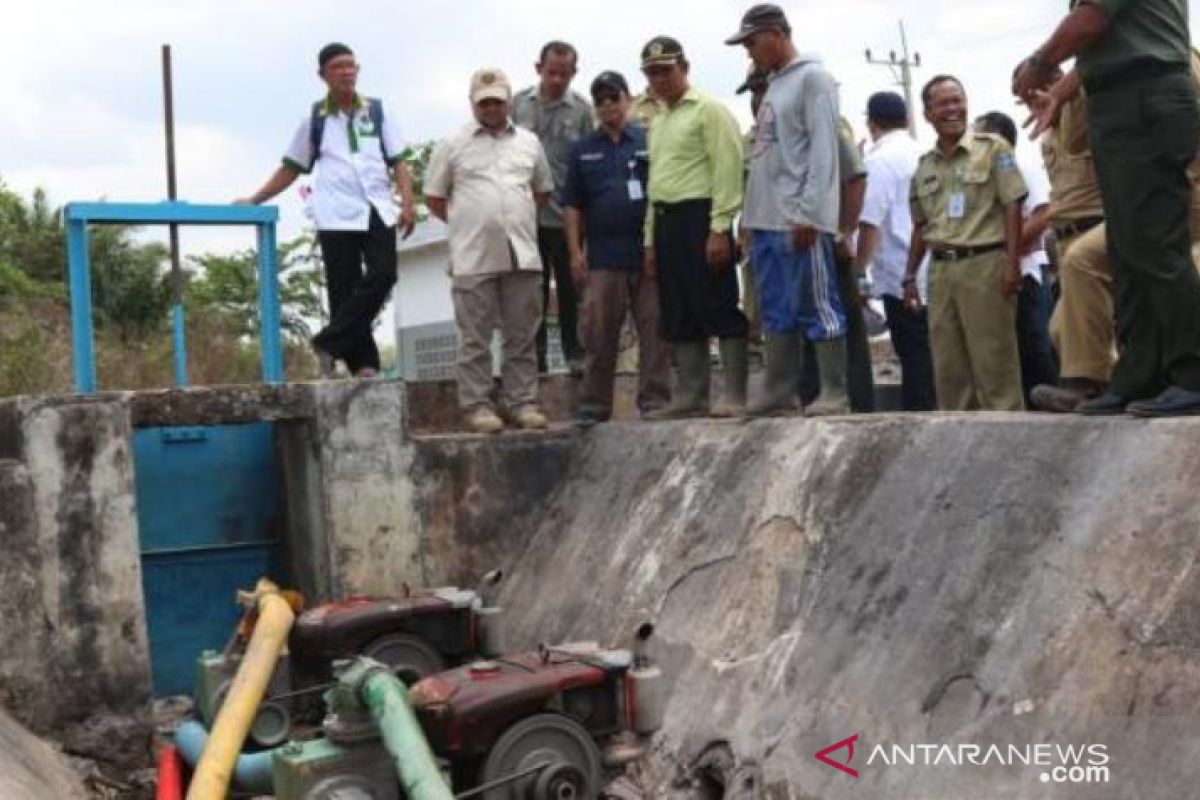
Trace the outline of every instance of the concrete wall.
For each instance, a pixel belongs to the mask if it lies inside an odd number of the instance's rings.
[[[288,510],[284,549],[298,585],[315,601],[351,593],[398,592],[403,582],[421,583],[419,526],[412,512],[410,465],[413,452],[403,433],[403,389],[401,384],[377,381],[99,395],[95,397],[24,398],[0,402],[0,590],[0,704],[38,733],[60,732],[98,714],[144,714],[150,697],[149,660],[142,592],[131,439],[135,426],[214,425],[266,420],[277,422]]]
[[[87,793],[65,757],[47,744],[31,735],[0,709],[0,797],[24,800],[85,800]]]
[[[676,680],[664,730],[657,739],[647,778],[653,797],[669,797],[668,780],[712,741],[727,740],[738,758],[761,766],[770,797],[851,800],[858,798],[1175,798],[1194,795],[1200,767],[1190,755],[1200,743],[1200,628],[1199,423],[976,415],[599,426],[564,451],[556,439],[548,458],[561,477],[521,492],[513,475],[531,469],[524,441],[508,438],[422,450],[425,523],[432,554],[456,577],[499,557],[511,574],[501,593],[514,646],[577,639],[620,640],[647,617],[660,625],[657,652]],[[916,768],[866,764],[875,745],[1006,743],[1107,744],[1111,784],[1072,787],[1042,783],[1038,767]],[[815,752],[855,734],[857,779],[815,761]]]
[[[42,398],[8,401],[0,412],[6,418],[4,450],[13,457],[0,465],[0,537],[5,555],[0,564],[0,700],[20,720],[39,732],[55,729],[99,711],[129,712],[144,706],[150,694],[127,411],[118,400],[54,400]]]

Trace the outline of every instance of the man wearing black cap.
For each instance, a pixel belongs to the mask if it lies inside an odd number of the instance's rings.
[[[665,406],[669,399],[669,353],[659,334],[659,303],[656,277],[645,272],[643,238],[646,208],[647,149],[645,128],[628,122],[631,100],[628,85],[622,74],[608,70],[595,78],[590,91],[601,127],[577,143],[568,157],[566,179],[560,196],[565,212],[565,227],[573,277],[583,296],[580,333],[586,354],[579,399],[581,424],[590,424],[611,418],[614,378],[623,320],[631,311],[639,336],[639,375],[638,408],[644,415]]]
[[[725,43],[744,46],[754,63],[772,74],[758,117],[756,141],[752,151],[743,223],[751,232],[751,245],[768,358],[765,393],[751,408],[751,414],[783,413],[794,406],[801,335],[816,343],[822,391],[808,409],[813,414],[848,413],[846,318],[839,296],[834,239],[840,228],[840,206],[837,91],[832,77],[818,60],[800,56],[792,42],[790,25],[780,7],[762,3],[745,12],[739,30]]]
[[[744,410],[747,375],[747,320],[738,307],[738,288],[733,263],[732,223],[743,198],[743,152],[736,120],[720,102],[688,85],[689,66],[679,41],[662,35],[647,42],[641,53],[642,69],[654,94],[664,106],[653,119],[649,133],[650,172],[647,191],[652,210],[646,225],[647,258],[657,267],[663,330],[674,354],[679,376],[671,407],[648,416],[658,420],[709,414],[709,338],[718,337],[725,380],[721,401],[711,412],[713,416],[735,416]]]
[[[868,175],[866,194],[860,219],[855,268],[857,274],[865,276],[869,265],[874,295],[882,299],[892,343],[901,364],[902,409],[906,411],[927,411],[936,408],[936,401],[926,308],[905,306],[902,286],[912,231],[909,197],[911,182],[922,152],[908,132],[908,110],[904,98],[893,92],[879,92],[868,98],[867,124],[873,143],[865,158]],[[919,274],[919,296],[926,298],[927,265],[922,265]]]
[[[254,194],[235,202],[257,205],[276,196],[302,175],[315,169],[311,205],[324,265],[331,320],[312,340],[324,376],[332,374],[335,360],[342,360],[354,376],[375,377],[380,367],[380,356],[372,334],[372,325],[395,283],[397,266],[396,229],[397,219],[408,237],[415,226],[415,207],[410,174],[402,158],[405,147],[394,119],[385,114],[381,101],[357,94],[356,85],[359,66],[349,46],[332,42],[318,53],[319,75],[329,89],[325,99],[316,102],[297,128],[282,164]],[[392,190],[393,179],[402,197],[398,207]]]

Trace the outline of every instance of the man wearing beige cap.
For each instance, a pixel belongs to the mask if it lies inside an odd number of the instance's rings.
[[[502,397],[519,428],[544,428],[548,421],[537,405],[536,335],[541,317],[541,265],[537,241],[537,208],[546,203],[554,187],[549,165],[536,135],[514,125],[510,117],[511,85],[502,70],[482,68],[472,76],[469,94],[474,120],[456,134],[438,144],[432,155],[425,180],[425,201],[431,213],[448,223],[453,298],[460,350],[457,372],[459,403],[473,432],[498,433],[504,425],[488,399],[492,383],[491,341],[493,330],[499,328],[503,338]]]

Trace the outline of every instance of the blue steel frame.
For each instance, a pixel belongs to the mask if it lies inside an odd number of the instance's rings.
[[[76,390],[83,395],[97,390],[88,244],[88,225],[95,224],[253,225],[256,229],[259,260],[259,301],[263,380],[267,383],[281,383],[284,379],[279,293],[277,279],[278,262],[276,229],[278,210],[275,206],[201,205],[173,201],[154,203],[71,203],[66,206],[67,252],[72,311],[73,363]],[[187,361],[182,302],[172,308],[175,382],[179,386],[187,385]]]

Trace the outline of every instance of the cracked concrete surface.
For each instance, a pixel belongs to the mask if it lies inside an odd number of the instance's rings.
[[[727,741],[738,757],[760,764],[765,785],[815,800],[983,798],[1175,798],[1193,796],[1200,769],[1189,754],[1200,744],[1200,658],[1200,569],[1200,507],[1194,501],[1200,424],[988,415],[601,425],[555,451],[556,479],[539,486],[540,496],[512,491],[506,439],[472,440],[471,446],[491,467],[452,488],[435,466],[418,483],[444,507],[458,492],[511,498],[510,512],[493,501],[487,522],[488,541],[463,536],[450,516],[422,517],[433,552],[460,554],[433,571],[461,583],[467,552],[485,548],[510,575],[501,591],[514,647],[588,638],[620,644],[642,618],[657,619],[656,655],[675,678],[674,691],[648,776],[652,796],[666,796],[674,770],[715,740]],[[1105,742],[1112,781],[1103,787],[1043,784],[1037,766],[916,769],[865,763],[877,743]],[[814,752],[858,732],[857,780],[815,761]]]

